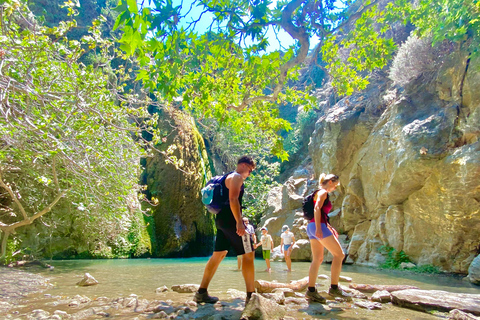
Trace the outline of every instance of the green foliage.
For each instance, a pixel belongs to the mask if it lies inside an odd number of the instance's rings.
[[[22,252],[20,244],[18,240],[16,239],[8,239],[6,251],[6,254],[2,261],[3,263],[7,265],[12,262],[20,259],[21,257],[21,252]]]
[[[305,138],[305,134],[306,134],[305,130],[313,124],[317,119],[317,113],[312,108],[311,110],[299,112],[295,123],[292,130],[288,134],[285,141],[285,151],[289,154],[293,154],[297,153],[300,149],[302,145]]]
[[[245,210],[243,210],[243,214],[248,217],[252,222],[259,223],[262,216],[267,208],[267,197],[269,192],[272,188],[281,185],[274,180],[278,176],[279,172],[280,163],[271,161],[262,157],[258,156],[256,158],[257,166],[245,183],[246,190],[243,203]]]
[[[442,273],[438,267],[430,264],[425,265],[417,266],[407,269],[412,272],[419,273],[438,274]]]
[[[254,0],[193,1],[191,5],[201,7],[202,13],[197,17],[188,16],[183,6],[157,0],[150,1],[148,6],[138,6],[135,1],[122,0],[116,10],[120,13],[115,26],[124,28],[120,42],[127,55],[136,55],[141,63],[137,79],[141,79],[146,87],[159,92],[168,102],[181,95],[183,107],[194,111],[197,120],[215,118],[220,124],[241,127],[241,123],[233,121],[230,111],[248,111],[256,128],[265,132],[268,138],[278,140],[278,129],[286,129],[286,123],[276,121],[275,117],[264,117],[265,113],[276,108],[275,103],[307,104],[312,102],[298,90],[285,88],[286,83],[297,78],[297,70],[304,63],[310,40],[314,36],[319,37],[322,58],[327,64],[333,84],[340,95],[351,94],[368,86],[368,74],[376,68],[384,68],[397,48],[391,36],[392,27],[398,22],[415,25],[420,36],[432,36],[435,43],[447,40],[457,42],[468,41],[472,52],[478,52],[480,31],[479,1],[449,0],[421,0],[417,6],[406,0],[396,0],[382,7],[375,1],[355,2],[315,1],[311,0],[293,1],[277,1],[275,7],[266,0]],[[295,45],[283,51],[268,52],[269,39],[266,32],[271,29],[277,32],[284,30],[297,41]],[[206,23],[211,18],[210,30],[202,34],[198,26]],[[271,150],[278,155],[279,148]],[[246,43],[245,38],[251,39],[250,44]]]
[[[399,268],[401,263],[406,262],[411,262],[411,261],[402,249],[402,251],[397,251],[395,248],[386,246],[380,246],[379,251],[382,255],[386,256],[386,260],[380,267],[380,268],[389,269],[397,269]]]
[[[52,28],[57,26],[63,22],[68,21],[71,17],[75,17],[77,24],[74,28],[70,29],[66,34],[69,39],[79,41],[83,36],[87,36],[89,27],[102,15],[107,22],[100,27],[103,36],[106,37],[114,36],[116,32],[112,32],[112,27],[117,16],[116,12],[112,10],[117,4],[117,0],[104,0],[100,1],[94,0],[70,1],[60,0],[27,0],[29,8],[39,21],[43,22],[44,26]]]
[[[295,7],[280,0],[274,9],[268,1],[193,1],[192,6],[199,5],[203,10],[197,21],[184,13],[182,4],[175,6],[168,2],[153,0],[146,6],[138,7],[135,1],[121,1],[116,9],[120,14],[114,27],[122,27],[124,34],[120,40],[121,48],[128,55],[136,55],[140,65],[137,77],[147,88],[160,93],[163,98],[170,102],[180,97],[184,108],[191,110],[198,121],[213,118],[222,126],[242,130],[245,122],[252,124],[252,130],[264,132],[264,136],[272,140],[275,146],[270,151],[283,160],[287,159],[278,132],[289,129],[289,123],[280,119],[277,110],[279,104],[287,103],[311,105],[315,101],[295,88],[281,90],[284,84],[298,78],[298,69],[308,53],[308,43],[311,36],[320,34],[319,30],[308,25],[308,21],[322,20],[322,29],[333,30],[334,23],[346,19],[330,0],[320,13],[314,6],[324,6],[306,0]],[[301,34],[291,31],[298,43],[283,51],[266,52],[268,44],[267,29],[272,28],[276,31],[290,28],[303,28]],[[214,18],[209,31],[201,34],[197,26],[206,23],[203,15]],[[251,39],[251,45],[245,42],[246,37]],[[234,113],[242,113],[240,118]],[[288,20],[289,14],[294,20]]]
[[[142,122],[143,127],[137,126],[134,120],[140,118],[151,118],[146,108],[146,103],[138,103],[136,96],[121,95],[123,87],[115,81],[121,82],[125,74],[125,69],[112,70],[108,65],[85,65],[79,61],[89,47],[104,61],[111,61],[115,56],[113,43],[101,37],[101,21],[95,21],[86,36],[79,41],[66,39],[64,35],[76,25],[75,21],[65,21],[57,27],[42,27],[33,20],[29,21],[30,27],[20,26],[17,22],[19,17],[31,17],[29,9],[17,0],[10,0],[2,3],[1,31],[0,38],[1,48],[2,99],[0,106],[0,178],[4,191],[9,190],[9,198],[12,203],[1,217],[1,229],[5,235],[22,226],[35,229],[47,239],[65,237],[72,239],[70,246],[83,246],[86,252],[101,252],[100,256],[109,256],[108,249],[123,239],[128,243],[128,234],[140,229],[136,196],[138,190],[139,158],[143,155],[148,144],[140,136],[142,130],[148,130],[149,123],[155,123],[155,118]],[[15,236],[33,257],[48,252],[48,241],[37,241],[28,232]],[[142,247],[137,239],[133,239],[135,243],[129,247],[135,252],[144,252],[148,246]]]
[[[395,22],[410,23],[416,27],[415,34],[421,38],[426,37],[431,38],[434,46],[446,40],[456,43],[465,43],[473,54],[477,54],[480,43],[480,1],[446,0],[422,0],[417,4],[404,0],[397,0],[387,4],[383,10],[374,6],[364,12],[362,16],[356,20],[354,28],[341,38],[333,35],[326,40],[322,49],[323,59],[328,63],[327,67],[333,79],[333,83],[339,94],[350,94],[357,90],[363,90],[368,84],[368,73],[377,68],[381,68],[388,63],[396,49],[396,45],[391,38],[386,37],[386,33],[390,31]]]
[[[379,248],[379,252],[386,257],[385,262],[379,268],[386,269],[399,269],[401,264],[405,262],[405,263],[412,262],[408,256],[404,251],[398,251],[392,247],[386,246],[382,246]],[[440,270],[437,266],[426,264],[428,265],[424,265],[416,266],[407,269],[409,272],[420,273],[438,274],[442,272]]]
[[[322,48],[323,60],[328,63],[327,67],[333,79],[332,83],[340,95],[349,95],[356,91],[365,89],[369,83],[368,79],[369,73],[375,69],[382,68],[388,63],[396,49],[396,45],[392,39],[386,36],[386,33],[391,30],[391,25],[396,21],[403,18],[404,14],[403,8],[409,5],[407,1],[403,0],[398,0],[390,3],[382,10],[376,6],[372,6],[361,15],[355,22],[354,27],[344,36],[340,38],[335,35],[329,37]]]
[[[141,80],[146,88],[159,93],[167,102],[180,101],[183,108],[190,110],[199,123],[212,118],[221,126],[244,130],[245,122],[253,124],[250,129],[263,132],[265,137],[272,140],[275,145],[270,151],[282,160],[287,159],[279,133],[290,128],[288,122],[281,120],[276,112],[279,104],[310,105],[316,102],[302,91],[284,86],[287,82],[298,79],[298,69],[304,63],[311,37],[319,37],[322,58],[327,65],[333,84],[340,95],[349,94],[367,87],[369,73],[375,69],[384,67],[391,58],[396,49],[395,41],[388,34],[396,21],[411,22],[418,25],[420,32],[424,34],[435,28],[441,33],[445,27],[451,29],[446,36],[453,40],[460,40],[459,34],[478,33],[477,4],[465,4],[459,0],[449,0],[441,5],[435,5],[437,0],[423,0],[421,5],[414,8],[407,0],[398,0],[383,7],[377,6],[376,1],[354,2],[348,1],[340,5],[334,1],[278,1],[275,7],[267,0],[255,0],[193,1],[190,5],[198,7],[203,11],[197,18],[185,13],[184,5],[154,0],[140,6],[134,1],[121,0],[116,10],[119,14],[115,27],[122,27],[121,48],[128,56],[136,56],[140,65],[135,79]],[[267,36],[267,30],[287,32],[297,42],[293,47],[271,52],[266,50],[271,40]],[[443,9],[445,24],[438,27],[434,18],[440,13],[434,10],[447,7],[457,8],[456,12]],[[211,23],[208,32],[198,26]],[[252,39],[247,45],[246,38]]]
[[[458,43],[466,41],[472,53],[478,54],[480,41],[480,0],[467,1],[461,0],[421,0],[415,8],[407,7],[410,11],[410,20],[417,28],[416,33],[420,36],[431,36],[433,41],[433,45],[447,40]]]
[[[269,190],[279,184],[275,180],[278,176],[280,164],[277,158],[270,156],[271,149],[276,147],[272,140],[253,128],[254,124],[251,122],[244,123],[244,130],[238,130],[233,127],[227,127],[221,128],[213,124],[214,120],[211,119],[207,122],[208,126],[200,126],[199,128],[205,139],[210,146],[210,150],[215,154],[219,155],[221,162],[223,162],[228,170],[235,168],[238,158],[246,154],[252,156],[257,164],[256,168],[245,182],[245,193],[243,203],[244,207],[243,214],[247,216],[254,221],[259,221],[266,208],[266,200]],[[233,116],[238,117],[243,115],[234,113]]]

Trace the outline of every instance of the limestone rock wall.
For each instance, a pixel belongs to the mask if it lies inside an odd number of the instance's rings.
[[[317,174],[328,168],[341,175],[341,182],[347,187],[343,190],[342,215],[346,233],[358,243],[350,245],[348,253],[358,263],[376,265],[381,262],[377,250],[383,245],[404,251],[415,263],[435,265],[446,271],[465,273],[477,252],[480,236],[480,206],[478,194],[480,189],[480,144],[478,140],[480,120],[478,116],[480,101],[468,88],[477,83],[480,76],[472,71],[465,74],[467,57],[461,54],[453,54],[431,82],[415,81],[402,88],[395,88],[385,91],[382,95],[385,99],[385,110],[379,118],[371,117],[376,123],[358,150],[352,150],[350,167],[338,161],[338,151],[332,152],[330,156],[313,163]],[[318,141],[330,145],[325,138],[335,140],[335,145],[346,141],[342,136],[328,137],[318,129],[310,149],[315,152],[322,148]],[[327,119],[322,121],[333,127],[341,127],[343,121],[331,121]],[[476,61],[471,61],[469,66],[478,65]],[[363,125],[357,120],[356,126]]]
[[[282,232],[282,225],[288,225],[295,236],[296,240],[303,239],[308,239],[306,232],[306,222],[303,218],[303,213],[301,207],[303,199],[311,189],[312,185],[307,178],[310,174],[308,170],[298,170],[285,182],[283,186],[273,188],[268,194],[267,199],[268,209],[264,214],[259,226],[264,226],[268,228],[269,233],[272,237],[275,247],[280,245],[281,240],[280,236]],[[259,228],[257,228],[257,238],[260,239],[261,233]],[[304,259],[303,254],[300,259]],[[295,260],[294,256],[291,258]],[[296,251],[295,249],[292,254]]]
[[[418,265],[432,264],[446,271],[466,274],[473,260],[479,254],[480,234],[480,96],[480,58],[471,58],[464,52],[459,51],[443,56],[436,73],[421,76],[400,87],[389,80],[386,72],[376,74],[372,83],[366,90],[341,100],[324,112],[317,122],[309,146],[313,176],[317,178],[322,172],[339,174],[341,185],[333,200],[334,209],[340,209],[334,223],[338,230],[347,236],[349,258],[360,264],[376,266],[385,260],[379,252],[380,246],[388,246],[403,251]],[[302,239],[305,222],[297,214],[301,209],[301,198],[307,194],[298,184],[315,185],[316,181],[306,174],[301,182],[293,176],[285,184],[282,190],[272,191],[268,202],[272,204],[263,221],[276,236],[284,222],[293,224],[295,235]],[[298,258],[310,259],[306,256]]]
[[[158,257],[196,256],[207,255],[213,251],[214,223],[213,215],[206,212],[200,198],[200,190],[211,175],[209,169],[208,160],[203,139],[197,130],[192,118],[178,110],[170,109],[161,110],[159,124],[160,130],[165,133],[164,142],[157,147],[167,153],[168,159],[165,155],[159,154],[152,158],[148,158],[145,165],[144,180],[148,187],[148,196],[158,198],[159,203],[151,208],[155,224],[155,246],[154,255]],[[175,167],[174,162],[182,166]],[[169,162],[168,158],[174,160]]]

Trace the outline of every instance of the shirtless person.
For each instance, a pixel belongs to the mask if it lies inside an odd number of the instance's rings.
[[[198,303],[214,303],[218,301],[217,297],[208,296],[208,286],[216,271],[219,265],[226,255],[231,245],[238,255],[242,255],[242,273],[245,281],[247,294],[246,303],[248,303],[254,290],[254,253],[251,235],[247,233],[242,217],[241,207],[244,190],[244,181],[256,167],[255,163],[251,157],[247,156],[243,156],[238,160],[236,170],[228,175],[222,184],[223,190],[227,192],[229,203],[215,216],[215,220],[217,231],[214,253],[206,264],[202,281],[199,288],[194,297],[194,301]]]

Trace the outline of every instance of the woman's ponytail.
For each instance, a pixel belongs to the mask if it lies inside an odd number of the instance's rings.
[[[322,173],[319,178],[319,185],[324,185],[330,181],[335,182],[339,181],[339,177],[337,175],[333,174],[328,174]]]

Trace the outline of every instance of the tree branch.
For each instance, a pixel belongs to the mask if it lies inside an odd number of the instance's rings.
[[[3,261],[5,257],[6,253],[6,251],[7,241],[10,234],[10,232],[1,230],[3,231],[3,235],[1,245],[1,252],[0,261]]]
[[[1,230],[6,233],[10,233],[17,228],[23,226],[31,224],[33,221],[42,216],[50,211],[61,198],[65,196],[65,194],[71,189],[67,189],[58,194],[57,195],[53,201],[42,210],[36,213],[30,217],[27,217],[20,221],[13,223],[7,225],[5,224],[0,225],[0,230]]]
[[[293,12],[303,4],[304,0],[294,0],[286,5],[282,12],[282,16],[279,25],[293,38],[299,42],[299,47],[300,49],[296,56],[280,67],[280,72],[278,78],[278,82],[275,86],[271,95],[267,96],[258,96],[251,98],[245,97],[240,105],[236,107],[231,107],[238,111],[240,111],[244,109],[254,102],[262,100],[267,101],[276,101],[280,92],[283,88],[289,70],[304,61],[308,54],[310,42],[309,40],[309,36],[304,26],[299,27],[295,26],[292,19]]]
[[[353,20],[360,18],[362,14],[371,8],[376,5],[381,1],[379,0],[373,0],[370,4],[364,7],[360,10],[356,12],[350,16],[340,24],[327,33],[326,35],[334,33],[336,31],[337,31],[342,28]]]
[[[53,158],[53,162],[52,167],[54,182],[56,187],[56,191],[59,192],[60,192],[60,186],[58,180],[56,169],[56,157],[54,154]]]
[[[4,183],[2,175],[3,175],[3,171],[1,167],[0,168],[0,186],[4,188],[9,194],[15,203],[18,207],[24,219],[28,219],[28,217],[24,208],[17,197],[9,186]]]

